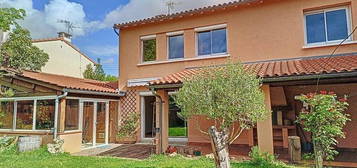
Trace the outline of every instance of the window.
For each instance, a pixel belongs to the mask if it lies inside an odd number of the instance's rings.
[[[334,42],[347,38],[349,33],[349,16],[347,7],[335,9],[324,10],[316,12],[310,13],[305,13],[306,36],[306,43],[309,44],[319,43]]]
[[[155,61],[156,59],[156,39],[154,38],[146,38],[142,39],[142,61],[144,62]]]
[[[18,101],[17,103],[17,107],[16,124],[16,129],[31,130],[33,129],[33,117],[34,105],[34,101],[32,100],[28,101]]]
[[[66,102],[65,119],[65,129],[66,131],[73,130],[79,130],[79,100],[69,99],[67,99]]]
[[[199,56],[206,55],[214,55],[227,53],[227,45],[226,28],[222,28],[224,29],[219,29],[206,31],[198,32],[197,35],[198,41],[197,39],[198,50],[198,54]]]
[[[183,35],[176,35],[174,36],[170,36],[168,37],[169,47],[169,59],[185,58],[184,57],[184,39]]]
[[[0,129],[11,129],[13,128],[13,124],[14,106],[14,102],[0,102]]]
[[[39,100],[37,101],[36,120],[36,130],[49,130],[53,128],[54,128],[55,107],[55,100]]]

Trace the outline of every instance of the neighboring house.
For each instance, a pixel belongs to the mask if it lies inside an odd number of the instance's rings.
[[[49,60],[46,64],[42,69],[42,72],[57,74],[75,77],[83,78],[83,73],[86,69],[87,65],[92,65],[93,67],[96,63],[91,59],[83,53],[75,46],[71,42],[71,37],[68,33],[60,32],[58,38],[42,39],[33,40],[33,44],[39,48],[43,50],[49,55]]]
[[[0,117],[0,136],[9,135],[26,136],[30,135],[35,136],[40,136],[43,144],[51,143],[53,139],[58,137],[64,140],[64,150],[71,153],[78,152],[85,148],[90,148],[116,142],[118,119],[118,104],[119,98],[125,94],[120,92],[110,83],[92,80],[52,74],[40,72],[24,71],[20,73],[7,69],[0,69],[0,71],[3,75],[0,79],[0,89],[12,88],[15,92],[14,97],[0,97],[0,109],[2,113]]]
[[[211,65],[223,64],[230,60],[243,62],[247,68],[254,69],[258,76],[264,78],[262,89],[266,96],[266,105],[274,111],[268,120],[258,123],[257,128],[244,132],[234,144],[251,146],[257,145],[264,151],[273,152],[273,148],[288,148],[288,136],[299,135],[304,145],[311,141],[310,136],[294,123],[303,105],[293,97],[308,92],[315,92],[318,78],[320,80],[318,90],[331,90],[336,92],[339,96],[350,95],[349,99],[350,107],[347,111],[351,116],[352,121],[348,122],[344,130],[346,134],[346,139],[340,139],[337,147],[341,150],[357,149],[355,141],[357,137],[357,96],[357,32],[348,38],[348,36],[357,25],[357,1],[353,0],[242,0],[236,2],[186,11],[169,15],[161,15],[156,17],[114,25],[120,32],[120,74],[118,87],[122,91],[126,91],[126,96],[120,99],[120,113],[122,119],[127,113],[136,112],[141,113],[141,125],[137,138],[137,142],[150,142],[154,139],[161,139],[163,144],[162,149],[165,150],[169,142],[186,142],[190,144],[210,143],[209,138],[200,132],[197,126],[204,130],[214,123],[202,117],[198,117],[192,120],[184,121],[177,114],[180,109],[175,106],[171,97],[182,85],[184,78],[195,74],[200,67]],[[347,38],[332,57],[329,56],[344,38]],[[163,100],[161,114],[160,106],[157,95]],[[180,134],[173,133],[178,130],[182,130]]]

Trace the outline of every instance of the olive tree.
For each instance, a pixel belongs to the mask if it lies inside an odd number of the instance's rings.
[[[192,78],[186,79],[183,83],[183,87],[180,89],[175,97],[176,102],[182,110],[182,114],[185,118],[189,119],[195,116],[205,116],[209,119],[215,121],[207,132],[201,131],[210,136],[213,153],[215,158],[216,166],[222,168],[230,167],[229,160],[229,145],[239,137],[244,130],[250,129],[259,121],[264,119],[270,111],[266,107],[264,103],[264,94],[260,88],[262,81],[254,73],[244,69],[243,64],[229,62],[227,65],[210,67],[204,68]]]
[[[314,149],[315,166],[319,168],[323,168],[323,159],[333,159],[334,155],[339,154],[333,147],[338,144],[337,138],[344,138],[345,136],[343,128],[349,120],[349,114],[344,113],[347,109],[349,105],[347,101],[346,97],[339,99],[335,93],[331,92],[327,93],[327,91],[321,91],[321,94],[311,93],[305,95],[297,96],[296,99],[304,103],[305,107],[300,114],[298,118],[298,122],[304,126],[304,130],[311,132]]]

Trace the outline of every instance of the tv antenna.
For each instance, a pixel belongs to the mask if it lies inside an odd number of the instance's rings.
[[[75,27],[74,23],[68,20],[58,20],[58,23],[62,23],[66,25],[65,26],[67,30],[66,34],[67,33],[70,34],[74,31],[72,30],[76,28],[81,28],[76,26]]]
[[[168,15],[170,15],[177,5],[181,4],[181,2],[175,2],[175,0],[170,0],[166,2],[167,10]]]

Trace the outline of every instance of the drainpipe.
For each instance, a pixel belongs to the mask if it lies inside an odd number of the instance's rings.
[[[163,107],[162,109],[163,102],[161,96],[157,94],[157,92],[153,89],[155,88],[151,88],[151,92],[153,93],[156,98],[158,98],[159,102],[157,102],[154,104],[158,103],[159,105],[159,133],[160,131],[159,135],[160,147],[159,153],[163,153],[163,149],[162,136],[162,128],[163,126],[162,121],[163,109],[162,111]],[[157,127],[155,131],[156,133],[157,131]]]
[[[64,94],[62,95],[57,96],[56,100],[55,101],[55,112],[54,127],[54,139],[58,138],[57,137],[58,131],[58,117],[59,109],[58,111],[59,107],[59,100],[67,96],[68,94],[68,92],[64,92]]]

